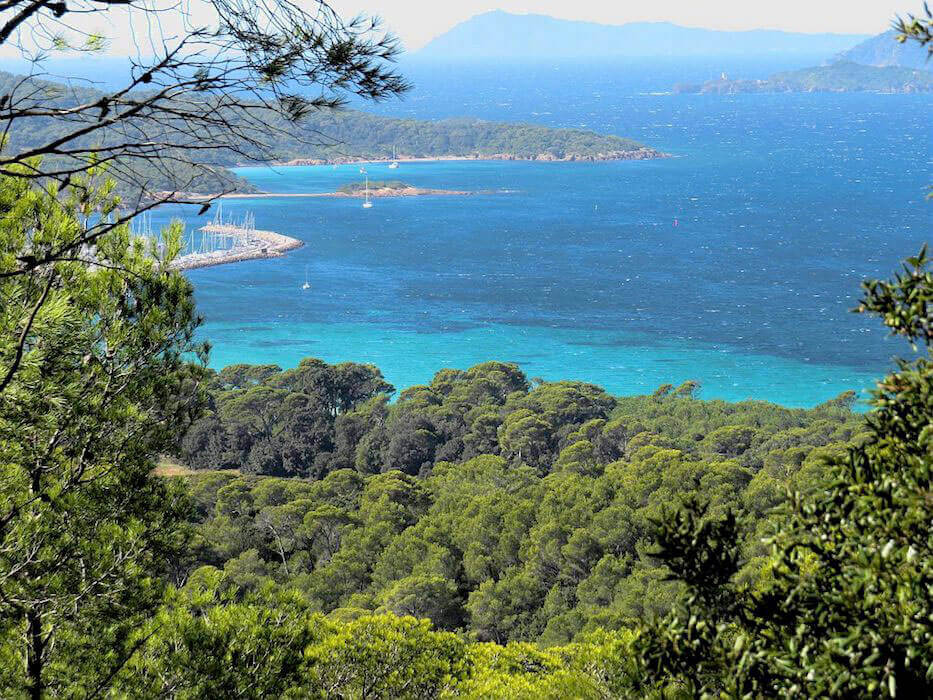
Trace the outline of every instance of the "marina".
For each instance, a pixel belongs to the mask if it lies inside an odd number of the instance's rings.
[[[219,235],[235,241],[231,248],[191,253],[181,256],[171,263],[173,268],[179,270],[187,270],[250,260],[280,257],[287,252],[298,248],[304,245],[302,241],[275,232],[255,229],[248,230],[227,227],[220,231],[213,231],[211,235]]]
[[[171,262],[171,268],[182,271],[250,260],[280,257],[289,251],[302,247],[304,243],[300,240],[271,231],[256,229],[254,215],[248,211],[240,219],[224,218],[222,207],[218,207],[214,220],[186,236],[182,254]],[[154,232],[146,217],[138,230],[133,234],[160,241],[159,235]]]

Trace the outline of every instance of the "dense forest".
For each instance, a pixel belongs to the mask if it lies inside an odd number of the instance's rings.
[[[479,640],[562,644],[594,629],[614,629],[668,610],[679,589],[665,580],[665,569],[650,555],[651,521],[662,516],[664,506],[692,493],[710,501],[712,513],[737,512],[747,523],[745,575],[752,579],[763,564],[760,540],[772,508],[784,501],[786,490],[811,491],[826,479],[826,461],[865,437],[864,416],[851,412],[851,392],[812,410],[791,410],[763,402],[728,403],[695,399],[696,383],[661,387],[651,396],[615,398],[596,386],[577,382],[530,383],[516,365],[488,362],[465,371],[442,370],[429,385],[409,388],[390,404],[391,389],[376,367],[346,363],[332,366],[309,358],[294,369],[237,364],[212,377],[211,411],[192,426],[184,441],[183,462],[206,471],[188,479],[196,506],[197,550],[190,567],[206,563],[225,572],[225,584],[241,591],[257,590],[268,583],[299,591],[313,608],[346,620],[372,610],[430,618],[439,629],[463,630]]]
[[[0,389],[0,686],[4,697],[93,696],[103,691],[116,697],[561,698],[865,695],[924,697],[930,688],[933,557],[929,494],[933,488],[933,367],[933,273],[923,250],[893,280],[866,282],[859,311],[881,315],[887,328],[926,351],[903,361],[878,386],[867,414],[853,412],[854,393],[846,393],[810,410],[791,410],[766,402],[702,401],[696,382],[661,386],[650,396],[617,397],[587,383],[530,381],[516,365],[490,361],[467,370],[441,369],[429,384],[395,392],[375,366],[305,359],[297,368],[239,364],[214,373],[204,367],[207,348],[193,340],[198,323],[191,284],[117,226],[98,238],[93,265],[67,258],[54,263],[55,285],[16,271],[23,239],[54,247],[78,237],[88,191],[79,183],[58,202],[23,178],[0,178],[0,210],[7,212],[0,238],[0,287],[5,299],[0,355],[7,370]],[[190,467],[154,464],[156,454],[173,454]],[[31,341],[13,332],[26,313]],[[96,202],[106,212],[117,205],[104,191]]]
[[[933,682],[933,265],[925,245],[890,278],[864,281],[856,312],[874,316],[905,348],[859,413],[851,391],[806,411],[760,402],[704,401],[697,382],[661,386],[649,396],[617,397],[590,383],[530,379],[514,364],[490,361],[465,370],[440,369],[430,383],[396,392],[374,365],[305,359],[296,368],[242,364],[211,372],[191,283],[172,266],[181,245],[180,226],[166,228],[161,249],[135,238],[114,188],[93,161],[48,188],[37,186],[35,163],[9,161],[0,180],[0,698],[207,698],[434,699],[932,697]],[[392,59],[393,40],[362,41],[353,27],[295,15],[294,4],[272,2],[264,15],[237,3],[213,38],[225,46],[256,47],[264,86],[296,65],[313,67],[310,80],[354,87],[373,98],[400,86],[366,58]],[[12,4],[0,45],[26,30],[58,28],[69,12],[95,12],[88,4]],[[515,142],[562,133],[568,142],[600,136],[469,123],[448,149],[509,133]],[[899,40],[915,39],[933,51],[933,12],[898,22]],[[421,133],[417,123],[387,121],[387,134],[359,136],[374,151]],[[363,114],[331,113],[351,134],[376,124]],[[425,132],[432,141],[459,128],[452,122]],[[55,133],[61,124],[38,120],[35,127]],[[46,157],[60,155],[53,139],[43,147]]]
[[[80,247],[89,209],[109,217],[118,203],[78,181],[53,196],[24,177],[0,177],[0,292],[5,300],[0,317],[0,648],[0,693],[6,697],[87,697],[542,698],[836,696],[927,697],[933,687],[933,532],[930,527],[933,480],[933,272],[924,249],[890,280],[866,282],[858,311],[879,315],[889,330],[918,348],[878,383],[869,413],[854,413],[851,392],[806,411],[760,402],[703,401],[696,382],[661,386],[650,396],[616,397],[589,383],[529,380],[516,365],[491,361],[466,370],[441,369],[429,384],[395,392],[375,366],[305,359],[297,368],[239,364],[215,373],[205,368],[208,348],[194,340],[199,322],[190,283],[118,224],[96,236],[93,261],[65,254],[42,266],[22,253]],[[192,469],[171,469],[155,467],[156,455],[175,455]]]
[[[237,364],[209,377],[208,411],[189,429],[179,454],[197,470],[174,479],[190,501],[191,544],[165,573],[183,586],[163,609],[151,643],[130,668],[140,683],[193,689],[196,696],[243,686],[242,676],[218,667],[208,650],[221,643],[226,658],[261,657],[261,690],[319,697],[675,698],[733,696],[924,696],[931,690],[933,555],[929,496],[933,471],[933,376],[929,359],[933,279],[923,250],[890,282],[868,282],[859,311],[880,314],[891,331],[927,348],[880,382],[869,414],[854,413],[852,391],[807,411],[762,402],[701,401],[696,382],[662,386],[650,396],[616,397],[586,383],[529,381],[516,365],[489,361],[465,371],[441,370],[430,384],[395,393],[375,366],[306,359],[295,369]]]

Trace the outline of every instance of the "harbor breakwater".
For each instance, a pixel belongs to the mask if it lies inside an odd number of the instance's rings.
[[[182,271],[249,260],[281,257],[287,252],[303,246],[303,241],[274,232],[254,229],[246,229],[228,225],[210,224],[201,228],[202,232],[211,233],[236,239],[236,244],[229,249],[190,253],[176,258],[172,263],[172,268]]]

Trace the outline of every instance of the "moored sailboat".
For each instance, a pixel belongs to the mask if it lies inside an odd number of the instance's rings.
[[[361,173],[365,174],[365,190],[363,208],[372,208],[373,204],[370,200],[369,194],[368,179],[368,172],[364,169],[361,168]]]

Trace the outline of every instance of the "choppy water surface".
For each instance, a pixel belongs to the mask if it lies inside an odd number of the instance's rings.
[[[483,192],[472,196],[381,199],[367,211],[354,199],[269,199],[224,201],[228,213],[254,212],[257,226],[301,238],[308,245],[284,258],[190,271],[205,324],[202,334],[213,342],[212,365],[270,361],[289,367],[305,356],[376,363],[398,388],[426,381],[441,367],[466,367],[489,358],[518,362],[530,377],[586,379],[619,394],[649,391],[663,383],[700,379],[705,397],[766,399],[793,406],[812,406],[848,388],[867,388],[903,347],[887,338],[877,321],[851,314],[862,278],[889,274],[929,237],[932,208],[923,202],[924,187],[931,178],[929,126],[933,103],[929,97],[869,95],[757,95],[726,97],[586,93],[586,84],[571,95],[512,95],[510,102],[490,102],[483,116],[578,126],[634,137],[678,156],[659,161],[574,164],[487,162],[406,163],[398,170],[369,165],[371,178],[398,178],[419,186]],[[360,177],[356,166],[239,170],[264,190],[274,192],[328,191]],[[422,99],[390,109],[441,117],[453,108]],[[301,291],[306,269],[313,289]]]

